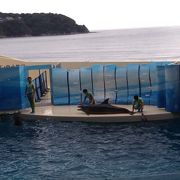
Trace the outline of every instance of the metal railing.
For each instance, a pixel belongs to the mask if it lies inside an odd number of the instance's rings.
[[[37,102],[41,101],[41,97],[45,96],[48,91],[47,75],[47,71],[43,71],[45,72],[42,72],[39,76],[34,79],[33,78],[33,82],[35,86],[35,101]]]

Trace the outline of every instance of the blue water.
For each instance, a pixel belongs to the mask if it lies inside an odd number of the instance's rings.
[[[0,179],[88,179],[163,179],[180,179],[180,121],[176,120],[156,123],[147,122],[128,124],[103,124],[87,123],[73,122],[69,123],[65,122],[45,120],[32,122],[32,121],[23,122],[22,126],[15,126],[12,119],[0,120]]]

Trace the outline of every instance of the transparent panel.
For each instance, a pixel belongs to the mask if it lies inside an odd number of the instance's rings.
[[[47,71],[44,71],[43,73],[44,79],[45,90],[46,92],[48,88],[47,81]]]
[[[38,94],[36,92],[36,86],[35,79],[33,79],[32,82],[33,86],[34,84],[35,90],[35,102],[39,101],[38,100]]]
[[[0,110],[6,110],[21,109],[21,97],[20,80],[20,75],[19,68],[21,67],[10,67],[8,68],[0,68],[0,105]],[[24,95],[25,93],[25,88],[24,90]]]
[[[25,108],[29,107],[29,103],[27,97],[25,95],[25,91],[27,82],[28,72],[26,68],[27,67],[21,66],[19,67],[20,79],[20,84],[21,98],[21,108]]]
[[[164,108],[166,104],[166,100],[165,93],[166,89],[165,91],[165,66],[157,66],[158,83],[158,94],[157,92],[158,99],[157,106],[160,108]]]
[[[110,64],[109,65],[105,65],[104,68],[104,73],[105,89],[105,98],[109,98],[109,102],[115,103],[116,101],[117,96],[116,85],[116,81],[115,77],[116,71],[116,65]]]
[[[158,80],[157,67],[157,63],[151,63],[149,64],[150,70],[150,76],[151,92],[150,101],[150,105],[156,105],[157,107],[158,103],[158,89],[159,91],[158,84]]]
[[[103,101],[104,99],[104,86],[105,86],[104,82],[104,78],[103,76],[104,72],[103,72],[104,70],[103,65],[97,64],[96,64],[92,66],[92,75],[93,79],[92,77],[93,89],[94,97],[96,101],[97,103],[98,101],[98,103]]]
[[[79,73],[79,69],[73,69],[68,71],[69,77],[69,84],[70,100],[70,104],[76,104],[80,103],[81,99],[80,84]]]
[[[35,86],[36,94],[37,98],[36,101],[39,101],[41,96],[39,84],[39,77],[35,78]]]
[[[92,93],[93,93],[92,78],[92,69],[90,68],[80,68],[80,86],[81,96],[81,100],[82,102],[82,97],[83,95],[82,90],[85,89],[86,89]]]
[[[52,83],[52,103],[55,105],[69,104],[69,91],[67,79],[67,70],[62,68],[54,68],[56,69],[52,69],[51,73]]]
[[[166,84],[166,110],[172,112],[180,112],[180,65],[173,65],[169,66],[165,66],[165,70]]]
[[[40,77],[39,77],[37,78],[36,79],[36,84],[39,97],[43,96],[42,95],[41,93],[40,82]]]
[[[140,95],[143,99],[145,104],[149,105],[150,103],[151,88],[150,85],[149,66],[148,64],[141,64],[140,67],[140,71],[139,73],[140,77],[139,75],[140,81]]]
[[[134,95],[138,95],[138,96],[140,95],[139,82],[139,65],[135,64],[129,64],[127,67],[128,71],[127,69],[128,86],[128,104],[131,104],[133,100],[134,96]]]
[[[45,89],[44,76],[42,72],[39,77],[40,83],[41,95],[44,95],[45,91]]]
[[[117,92],[117,96],[116,103],[121,104],[127,104],[128,98],[128,93],[127,78],[127,67],[117,67],[116,70],[116,78]]]

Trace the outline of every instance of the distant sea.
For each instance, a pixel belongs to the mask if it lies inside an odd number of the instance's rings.
[[[55,61],[59,62],[64,61],[133,61],[140,60],[144,61],[147,60],[151,61],[158,60],[180,60],[180,27],[162,27],[160,28],[154,28],[132,29],[113,30],[99,31],[86,34],[65,35],[55,36],[26,37],[12,38],[6,38],[0,39],[0,55],[12,57],[28,61]]]

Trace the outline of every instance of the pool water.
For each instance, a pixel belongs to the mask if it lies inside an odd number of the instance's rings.
[[[72,122],[64,122],[48,120],[38,121],[23,121],[22,126],[16,126],[11,118],[6,118],[0,121],[0,179],[88,179],[165,179],[180,179],[180,120],[167,121],[163,122],[157,122],[123,123],[104,124]]]

